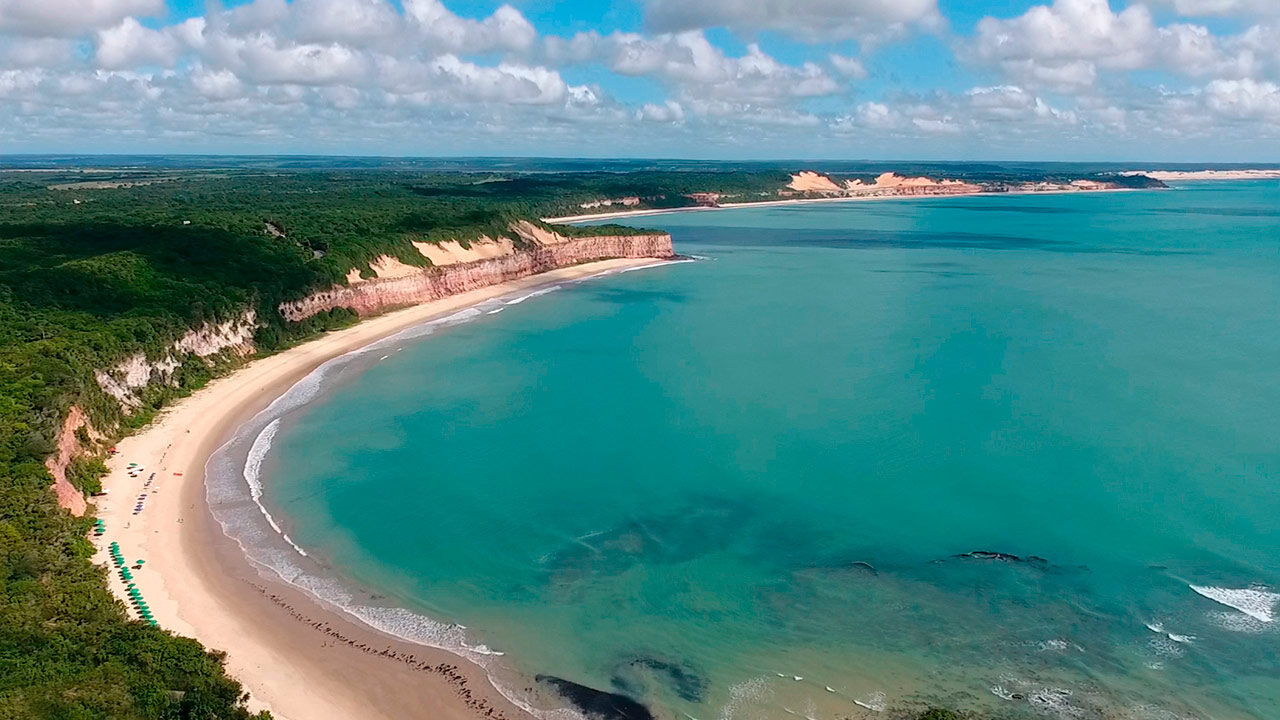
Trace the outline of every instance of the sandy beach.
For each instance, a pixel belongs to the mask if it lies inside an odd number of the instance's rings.
[[[851,202],[863,202],[905,200],[929,200],[1000,196],[1080,194],[1122,192],[1133,192],[1132,188],[1103,188],[1094,189],[1011,190],[1007,191],[927,195],[875,195],[843,196],[729,203],[722,203],[715,206],[693,206],[676,208],[629,210],[545,218],[541,221],[551,224],[566,224],[678,213],[703,212],[741,208],[770,207]]]
[[[1163,181],[1229,180],[1245,180],[1276,179],[1280,178],[1280,168],[1275,169],[1219,170],[1182,171],[1134,171],[1128,174],[1142,174]]]
[[[145,560],[133,579],[161,627],[198,639],[210,649],[227,652],[227,668],[250,692],[250,707],[286,720],[316,720],[324,718],[457,720],[476,717],[515,718],[528,716],[495,690],[482,669],[453,654],[400,640],[370,628],[338,610],[324,605],[275,577],[263,577],[208,512],[203,481],[206,460],[242,424],[325,361],[407,328],[495,297],[608,272],[662,263],[651,258],[601,261],[549,272],[381,315],[248,365],[167,408],[151,425],[120,442],[102,484],[109,494],[94,499],[106,529],[94,561],[109,567],[106,545],[116,541],[129,565]],[[113,592],[126,600],[124,584],[113,571],[108,582]],[[146,488],[141,512],[134,510]]]

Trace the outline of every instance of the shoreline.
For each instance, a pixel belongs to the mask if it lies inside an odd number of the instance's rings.
[[[226,652],[226,671],[245,686],[251,711],[268,710],[279,720],[306,720],[324,717],[382,720],[421,717],[446,720],[531,717],[494,687],[485,670],[458,655],[383,633],[256,566],[213,516],[205,491],[205,463],[241,426],[325,362],[410,328],[496,298],[609,273],[667,264],[662,258],[608,260],[571,266],[371,317],[347,329],[331,332],[280,353],[255,360],[162,410],[152,423],[120,441],[102,486],[110,493],[93,499],[107,532],[95,541],[94,563],[109,567],[107,544],[117,542],[128,564],[145,559],[133,580],[162,628],[199,640],[208,650]],[[127,604],[124,584],[115,573],[108,573],[108,587]],[[128,463],[140,463],[142,472],[130,472]]]
[[[1200,181],[1227,181],[1280,179],[1280,168],[1275,169],[1216,170],[1182,171],[1134,171],[1134,174],[1142,174],[1165,182]]]
[[[881,195],[843,196],[727,203],[710,206],[692,206],[673,208],[629,210],[545,218],[541,221],[549,224],[571,224],[601,220],[695,212],[707,212],[748,208],[851,202],[952,199],[959,198],[1039,195],[1090,194],[1159,190],[1163,188],[1108,188],[1098,189],[1019,190],[925,195]]]

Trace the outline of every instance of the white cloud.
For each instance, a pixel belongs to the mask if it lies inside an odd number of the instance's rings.
[[[888,35],[900,34],[914,27],[932,28],[942,24],[936,0],[696,0],[648,0],[646,14],[649,25],[659,32],[675,32],[716,27],[725,27],[738,32],[753,33],[764,30],[775,30],[806,40],[858,39],[869,40]]]
[[[834,94],[840,90],[840,85],[819,65],[809,62],[796,66],[780,63],[755,44],[748,45],[745,55],[732,57],[713,44],[700,32],[686,32],[649,37],[628,33],[615,33],[605,36],[592,33],[582,34],[567,41],[549,44],[548,52],[553,58],[578,62],[591,61],[603,62],[613,71],[623,75],[652,77],[666,84],[685,101],[743,103],[772,106],[790,99]]]
[[[662,123],[674,123],[683,121],[685,116],[684,110],[681,103],[669,100],[661,105],[646,103],[637,111],[637,118],[641,120]]]
[[[90,30],[111,26],[130,16],[156,16],[165,13],[165,0],[0,0],[0,31],[12,32],[23,35],[43,37],[65,37],[74,36]]]
[[[294,0],[290,11],[297,17],[297,38],[305,42],[365,42],[388,37],[396,33],[401,25],[401,18],[392,5],[385,0]]]
[[[568,94],[569,88],[557,72],[543,67],[534,67],[505,63],[495,67],[484,67],[464,61],[452,55],[444,55],[434,61],[433,68],[439,79],[456,91],[456,98],[471,101],[497,101],[505,103],[542,105],[563,102]]]
[[[1148,0],[1151,4],[1170,7],[1180,15],[1196,17],[1201,16],[1217,16],[1280,15],[1280,4],[1274,0]]]
[[[1280,23],[1260,18],[1263,7],[1246,2],[1195,0],[1044,0],[1018,17],[986,19],[953,47],[992,79],[966,92],[944,92],[900,69],[853,95],[852,84],[869,76],[867,42],[904,32],[943,27],[934,0],[710,0],[700,3],[655,0],[648,5],[650,23],[681,31],[540,37],[521,12],[505,4],[488,16],[462,17],[435,0],[383,0],[255,0],[227,9],[212,3],[203,17],[168,26],[148,20],[167,14],[160,0],[0,0],[0,141],[7,147],[31,147],[38,138],[61,137],[70,150],[106,138],[181,138],[183,143],[222,137],[261,143],[260,150],[321,148],[337,152],[381,151],[380,142],[415,151],[579,150],[584,137],[607,138],[616,152],[654,152],[653,138],[684,137],[695,154],[720,144],[751,154],[804,143],[815,155],[826,151],[825,141],[870,136],[910,138],[921,152],[950,147],[969,153],[1012,147],[1058,152],[1083,138],[1241,138],[1240,143],[1280,136],[1277,86],[1280,79]],[[1159,26],[1167,11],[1259,17],[1252,28],[1224,35],[1187,20]],[[629,103],[610,94],[637,84],[626,77],[662,87],[664,101]],[[771,33],[784,33],[808,43],[798,61],[771,53]],[[699,29],[715,25],[748,36],[742,50],[728,50]],[[579,65],[588,65],[594,84],[571,84]],[[1168,71],[1157,82],[1134,70]]]
[[[191,79],[192,85],[199,95],[212,100],[226,100],[240,96],[244,91],[244,85],[235,74],[227,70],[210,70],[206,68],[198,68],[192,74]]]
[[[956,135],[962,133],[962,127],[952,117],[943,117],[941,118],[912,118],[912,124],[925,133],[936,134]]]
[[[1140,69],[1157,69],[1188,77],[1245,77],[1255,75],[1272,58],[1280,66],[1280,50],[1273,34],[1259,25],[1238,36],[1217,36],[1204,26],[1182,23],[1157,26],[1148,7],[1136,3],[1119,12],[1113,11],[1107,0],[1055,0],[1052,4],[1035,6],[1022,15],[1011,19],[984,18],[978,25],[976,37],[962,49],[970,59],[998,68],[1011,78],[1024,83],[1075,92],[1089,88],[1099,80],[1100,71],[1122,72]]]
[[[1085,86],[1096,76],[1096,68],[1131,69],[1140,67],[1147,63],[1155,46],[1156,30],[1151,14],[1144,6],[1136,5],[1114,14],[1106,0],[1055,0],[1052,5],[1036,5],[1019,17],[1005,20],[988,17],[979,22],[972,52],[982,61],[999,66],[1011,75],[1068,88]]]
[[[1016,86],[1005,85],[992,87],[978,87],[965,92],[965,98],[971,115],[990,121],[1022,122],[1039,120],[1052,122],[1075,123],[1077,119],[1075,112],[1057,109],[1041,97],[1023,88]]]
[[[419,35],[444,50],[452,52],[481,53],[496,50],[522,51],[531,47],[537,36],[535,29],[519,11],[509,5],[500,6],[491,16],[480,21],[463,18],[453,13],[439,0],[406,0],[403,4],[406,16],[412,21]]]
[[[108,69],[126,69],[139,66],[154,65],[170,67],[175,64],[182,50],[182,45],[178,39],[180,35],[188,34],[178,27],[168,30],[154,30],[143,26],[135,19],[131,17],[125,19],[117,26],[97,31],[95,62],[100,67]]]
[[[864,79],[869,75],[863,63],[858,58],[845,56],[833,53],[827,58],[838,73],[844,76],[855,79]]]
[[[843,134],[853,134],[860,133],[866,130],[892,130],[902,127],[903,119],[900,113],[884,103],[872,101],[866,101],[857,106],[852,114],[841,116],[832,121],[831,126],[833,131]]]
[[[1206,105],[1217,114],[1232,119],[1259,119],[1274,123],[1280,123],[1280,86],[1271,82],[1261,82],[1249,79],[1240,80],[1214,80],[1205,87],[1204,96]]]
[[[371,65],[366,55],[341,44],[297,43],[281,42],[271,35],[262,34],[242,42],[237,48],[236,57],[245,75],[260,83],[314,85],[347,84],[358,82],[366,77]]]
[[[0,68],[56,68],[65,66],[72,61],[75,49],[73,41],[61,38],[5,38],[0,35]]]

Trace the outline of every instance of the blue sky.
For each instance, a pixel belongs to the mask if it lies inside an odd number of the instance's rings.
[[[628,1],[456,0],[0,0],[0,152],[194,152],[431,155],[481,154],[727,158],[1020,159],[1280,162],[1280,0],[632,0]]]

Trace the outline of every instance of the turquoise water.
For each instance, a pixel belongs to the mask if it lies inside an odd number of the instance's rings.
[[[511,305],[493,304],[469,321],[355,360],[308,404],[286,415],[263,467],[266,505],[311,558],[373,593],[371,601],[466,625],[468,638],[505,653],[496,672],[543,673],[639,699],[664,718],[864,717],[936,701],[1015,717],[1280,718],[1280,622],[1273,622],[1280,562],[1280,184],[1196,184],[1175,191],[854,203],[666,215],[634,221],[672,231],[678,249],[701,260],[592,280]],[[1014,558],[956,557],[971,551],[1005,552]]]

